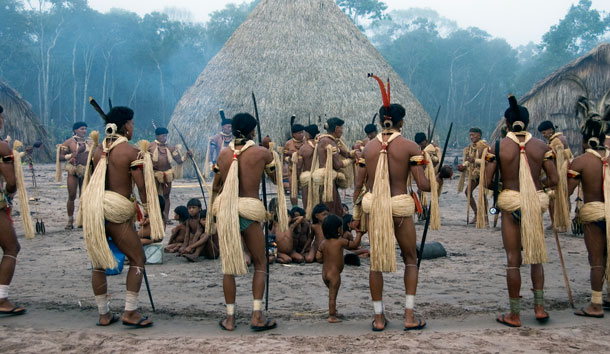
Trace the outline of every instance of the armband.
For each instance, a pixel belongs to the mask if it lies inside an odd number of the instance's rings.
[[[13,162],[14,160],[14,156],[12,155],[8,155],[6,156],[2,156],[2,160],[1,158],[2,163],[6,163]]]
[[[366,167],[366,163],[364,158],[359,158],[357,161],[357,165],[360,167]]]
[[[485,158],[486,161],[489,162],[495,162],[496,160],[496,156],[494,154],[488,153]]]
[[[176,149],[172,152],[172,156],[175,157],[180,155],[179,151],[180,150]]]
[[[551,150],[548,150],[544,155],[544,160],[554,160],[556,157],[555,153]]]
[[[212,169],[213,172],[215,173],[219,173],[220,171],[220,170],[217,164],[213,164]]]
[[[60,150],[63,151],[67,151],[69,150],[67,146],[63,145],[61,145]]]
[[[70,160],[72,158],[73,154],[68,154],[64,155],[65,160]]]
[[[568,178],[579,179],[580,179],[581,175],[580,173],[570,169],[568,169],[567,174]]]
[[[466,168],[470,166],[470,162],[468,161],[464,161],[462,164],[463,167]]]
[[[416,156],[412,156],[409,160],[409,164],[412,166],[421,166],[426,165],[430,162],[426,160],[425,159],[422,155],[418,155]]]
[[[132,161],[130,165],[130,168],[133,170],[139,169],[143,169],[144,161],[144,159],[138,159],[133,161]]]
[[[276,165],[275,161],[273,161],[268,164],[265,165],[265,172],[268,174],[274,173],[276,170]]]

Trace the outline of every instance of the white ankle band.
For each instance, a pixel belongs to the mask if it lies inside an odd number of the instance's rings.
[[[100,315],[104,315],[108,313],[110,311],[109,306],[109,298],[107,294],[103,294],[101,295],[96,295],[95,298],[96,303],[98,308],[98,312]]]
[[[4,299],[8,298],[9,286],[11,285],[0,285],[0,299]]]
[[[379,315],[384,313],[384,310],[383,301],[373,301],[375,315]]]
[[[253,311],[262,311],[262,299],[260,300],[254,299],[253,302]]]
[[[411,311],[414,307],[414,305],[415,295],[406,295],[405,306],[406,309],[411,309]]]
[[[125,311],[133,311],[137,310],[138,306],[138,293],[130,291],[126,291],[125,304]]]
[[[228,316],[233,316],[235,313],[235,304],[226,304],[226,312]]]
[[[592,291],[591,299],[591,303],[594,304],[602,304],[603,302],[603,298],[602,300],[603,294],[602,296],[602,291]]]

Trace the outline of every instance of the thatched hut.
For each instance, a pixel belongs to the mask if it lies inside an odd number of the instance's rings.
[[[430,120],[429,116],[401,79],[368,40],[332,0],[262,0],[240,27],[232,35],[221,50],[207,65],[193,86],[188,89],[175,108],[171,121],[184,133],[189,145],[197,150],[205,150],[209,136],[220,131],[219,109],[223,109],[229,117],[240,112],[254,112],[251,93],[255,91],[261,120],[262,134],[282,143],[289,137],[289,117],[296,114],[296,123],[306,124],[323,122],[327,118],[337,116],[345,120],[344,139],[348,144],[364,137],[363,126],[370,121],[382,103],[379,87],[376,81],[367,77],[367,73],[373,73],[384,79],[390,78],[392,102],[403,104],[407,111],[405,136],[411,137],[418,131],[427,128]],[[170,128],[170,140],[177,141],[175,133]]]
[[[9,136],[13,139],[20,140],[26,145],[31,145],[37,142],[42,142],[41,149],[35,149],[34,158],[38,161],[51,161],[54,155],[46,130],[32,110],[31,104],[22,98],[19,93],[12,88],[4,81],[0,80],[0,105],[5,110],[2,114],[3,118],[3,129],[2,131],[3,137]]]
[[[543,120],[551,120],[566,136],[574,152],[580,152],[582,138],[579,128],[581,117],[577,118],[576,103],[579,96],[585,96],[597,103],[610,88],[610,43],[602,43],[585,55],[574,60],[535,84],[533,88],[519,100],[519,104],[524,106],[530,111],[530,124],[529,131],[540,137],[536,128]],[[503,117],[499,122],[492,136],[491,142],[497,138],[504,123]]]

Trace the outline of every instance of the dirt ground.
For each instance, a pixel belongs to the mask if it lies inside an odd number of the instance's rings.
[[[493,321],[496,315],[509,309],[504,269],[506,260],[499,229],[477,229],[466,225],[466,199],[456,192],[457,179],[447,183],[441,198],[442,230],[429,232],[428,241],[440,241],[447,251],[448,257],[422,261],[415,311],[427,320],[428,326],[420,333],[403,332],[404,288],[402,277],[404,266],[399,262],[398,273],[385,274],[384,301],[390,324],[385,332],[375,333],[370,332],[373,311],[368,288],[368,259],[359,267],[345,266],[337,309],[348,318],[342,324],[326,323],[328,292],[321,279],[321,264],[271,265],[268,315],[278,321],[278,328],[263,334],[253,334],[248,327],[251,308],[251,274],[237,279],[237,301],[238,329],[233,333],[223,332],[216,324],[225,312],[219,261],[204,260],[198,263],[188,263],[184,258],[166,254],[163,264],[146,266],[156,310],[153,314],[143,283],[139,301],[142,312],[153,317],[155,324],[151,329],[131,330],[119,324],[106,328],[96,327],[97,311],[90,285],[91,269],[80,230],[64,231],[67,191],[64,183],[54,183],[54,165],[36,165],[37,193],[32,188],[30,171],[24,171],[30,197],[40,197],[39,205],[30,204],[34,216],[44,220],[48,232],[31,240],[24,239],[19,216],[15,216],[15,224],[22,248],[10,292],[11,299],[29,309],[26,315],[13,318],[0,318],[0,353],[75,352],[136,352],[157,353],[195,351],[208,352],[238,352],[245,348],[251,352],[391,352],[404,351],[427,352],[608,352],[610,348],[610,320],[575,317],[570,307],[553,234],[548,230],[546,236],[550,262],[545,265],[545,301],[551,316],[550,322],[542,326],[534,321],[532,292],[528,266],[522,267],[522,329],[507,328]],[[586,306],[590,295],[589,268],[583,239],[564,232],[559,236],[576,306]],[[195,179],[176,181],[171,199],[172,209],[200,193]],[[122,274],[108,278],[111,309],[118,313],[124,307],[125,269]],[[423,222],[417,225],[419,240],[423,229]]]

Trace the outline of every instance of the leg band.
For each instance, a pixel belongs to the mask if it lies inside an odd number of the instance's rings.
[[[409,267],[417,267],[417,265],[415,264],[407,264],[404,266]]]
[[[96,303],[98,308],[98,312],[100,315],[104,315],[108,313],[110,311],[109,306],[109,298],[107,294],[103,294],[101,295],[96,295],[95,298]]]
[[[136,292],[128,291],[126,293],[125,307],[125,311],[133,311],[137,310],[138,306],[138,295],[140,295]]]
[[[591,303],[593,304],[600,305],[603,303],[602,296],[602,291],[592,291],[591,299]]]
[[[0,299],[4,299],[8,298],[8,294],[10,285],[0,285]]]
[[[376,315],[379,315],[384,313],[384,309],[383,302],[381,301],[373,301],[374,309],[374,311]]]
[[[226,312],[228,316],[233,316],[235,313],[235,304],[226,304]]]
[[[263,306],[262,305],[262,299],[259,300],[255,299],[253,301],[253,311],[262,311]]]
[[[508,270],[512,270],[517,269],[518,270],[521,268],[519,267],[506,267],[507,272]]]
[[[15,262],[17,262],[17,258],[15,256],[9,255],[3,255],[3,257],[6,257],[11,258],[15,260]]]
[[[520,312],[521,307],[520,306],[520,298],[511,298],[510,300],[509,298],[510,306],[510,312],[514,314],[519,314]]]
[[[405,308],[408,309],[412,310],[414,307],[414,305],[415,295],[406,295]]]
[[[538,290],[534,289],[533,291],[534,295],[534,305],[543,306],[544,304],[544,290]]]

